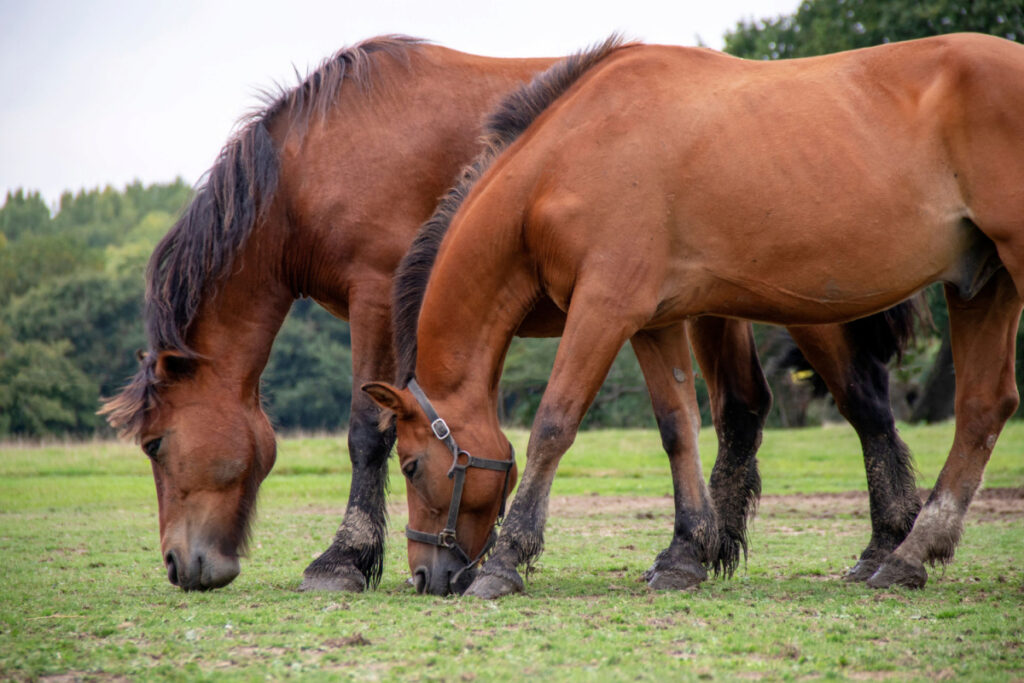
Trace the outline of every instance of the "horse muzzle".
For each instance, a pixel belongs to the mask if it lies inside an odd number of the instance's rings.
[[[412,582],[416,589],[417,593],[443,596],[451,594],[463,594],[476,576],[476,568],[465,564],[461,559],[449,551],[439,549],[434,555],[434,562],[429,566],[421,564],[413,571]]]
[[[240,564],[237,557],[231,557],[215,551],[196,550],[188,554],[172,549],[165,554],[164,559],[169,582],[187,591],[216,589],[229,584],[240,572]]]

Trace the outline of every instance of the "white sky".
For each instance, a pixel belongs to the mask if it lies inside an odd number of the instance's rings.
[[[244,0],[0,0],[0,193],[19,188],[39,191],[53,204],[62,191],[124,185],[138,178],[147,183],[172,181],[178,175],[193,184],[214,160],[237,119],[259,104],[254,93],[275,83],[295,85],[294,66],[304,75],[339,48],[382,33],[404,33],[464,51],[497,56],[560,56],[585,47],[618,30],[630,38],[653,42],[722,47],[722,35],[741,19],[794,13],[801,0],[599,0],[563,2],[556,0],[362,0]]]

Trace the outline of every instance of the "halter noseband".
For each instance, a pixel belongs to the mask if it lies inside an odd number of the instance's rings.
[[[515,454],[510,442],[511,456],[509,460],[497,460],[474,457],[458,446],[447,424],[437,413],[416,380],[412,377],[407,386],[428,418],[433,435],[444,444],[452,454],[453,460],[447,476],[455,481],[446,524],[441,533],[435,534],[414,530],[407,526],[405,531],[407,539],[448,549],[457,554],[466,565],[459,573],[476,565],[495,543],[497,535],[492,528],[487,542],[479,554],[471,560],[467,554],[457,542],[456,533],[456,525],[467,469],[473,467],[506,473],[502,496],[501,505],[496,525],[500,526],[504,516],[512,467],[515,463]]]

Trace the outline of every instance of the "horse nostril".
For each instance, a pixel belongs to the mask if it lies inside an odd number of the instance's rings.
[[[165,564],[167,568],[168,579],[171,584],[176,586],[179,585],[178,575],[177,558],[173,550],[167,553],[165,557]]]
[[[429,584],[429,571],[426,567],[422,565],[416,569],[413,574],[413,579],[414,585],[418,594],[422,594],[425,593]]]

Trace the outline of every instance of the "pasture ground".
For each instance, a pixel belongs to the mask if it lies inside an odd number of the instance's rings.
[[[934,569],[924,591],[875,591],[839,580],[869,537],[864,476],[856,436],[845,426],[767,432],[760,457],[765,496],[752,526],[750,558],[732,579],[713,578],[692,592],[651,593],[639,578],[671,536],[671,484],[655,430],[584,432],[562,463],[553,495],[546,550],[528,579],[527,593],[495,602],[418,596],[406,585],[404,488],[394,469],[388,554],[381,588],[364,594],[297,593],[303,567],[330,542],[347,496],[349,470],[342,437],[282,438],[276,469],[263,485],[253,545],[240,577],[224,590],[188,595],[168,584],[160,559],[155,498],[147,461],[134,446],[108,443],[0,445],[0,549],[4,565],[0,596],[0,678],[18,680],[242,679],[369,680],[688,680],[918,679],[1024,680],[1024,424],[1013,423],[1000,439],[953,565]],[[915,453],[924,488],[933,484],[951,439],[952,425],[901,430]],[[714,435],[705,429],[701,437],[706,474],[714,456]],[[526,432],[510,433],[518,452],[525,453]]]

